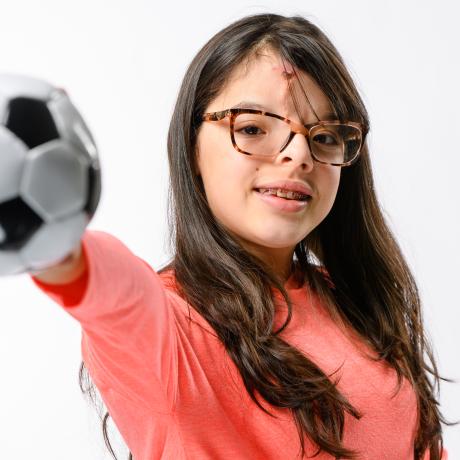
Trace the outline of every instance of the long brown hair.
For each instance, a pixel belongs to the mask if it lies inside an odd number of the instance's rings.
[[[195,157],[197,136],[206,107],[222,90],[235,67],[253,57],[263,48],[270,48],[295,67],[309,74],[329,99],[340,120],[358,120],[369,131],[369,119],[362,100],[338,51],[320,29],[302,16],[287,17],[275,14],[257,14],[240,19],[220,31],[206,43],[191,62],[181,85],[168,133],[168,154],[170,173],[168,216],[171,233],[170,244],[174,255],[171,262],[157,273],[173,268],[182,297],[212,325],[240,373],[245,386],[254,403],[267,413],[255,396],[256,391],[274,407],[290,408],[299,436],[301,457],[305,455],[304,436],[308,436],[321,449],[335,457],[356,459],[356,453],[343,447],[344,410],[357,418],[361,416],[317,365],[279,336],[290,322],[292,305],[281,280],[260,260],[246,251],[213,216],[207,202],[201,177],[195,174]],[[349,326],[378,356],[377,360],[386,360],[398,373],[398,391],[404,376],[411,382],[417,397],[419,424],[414,447],[415,459],[420,459],[426,448],[430,449],[431,460],[440,460],[443,444],[441,423],[455,425],[444,420],[438,408],[439,380],[453,382],[439,375],[429,341],[425,334],[418,288],[404,257],[382,213],[375,193],[368,146],[365,141],[358,161],[342,170],[338,192],[333,206],[326,218],[303,240],[296,245],[294,256],[301,278],[319,297],[335,318]],[[272,331],[274,308],[272,287],[280,291],[288,306],[288,319],[278,331]],[[81,390],[94,395],[94,389],[83,362],[80,369]],[[107,411],[103,421],[104,440],[116,460],[107,435]]]

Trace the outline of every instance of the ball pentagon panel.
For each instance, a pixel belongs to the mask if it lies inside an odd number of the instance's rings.
[[[2,227],[2,234],[4,235],[0,244],[0,250],[19,250],[24,246],[44,221],[19,195],[11,200],[4,201],[0,203],[0,223]]]

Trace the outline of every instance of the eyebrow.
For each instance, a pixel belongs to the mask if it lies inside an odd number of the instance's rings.
[[[272,113],[274,113],[275,112],[268,107],[253,101],[241,101],[230,108],[241,108],[256,109]],[[321,117],[319,118],[322,120],[333,120],[337,119],[337,115],[333,112],[330,111],[326,113]]]

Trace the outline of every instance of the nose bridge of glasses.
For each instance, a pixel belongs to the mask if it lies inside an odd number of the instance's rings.
[[[292,145],[292,142],[296,134],[300,134],[304,141],[304,147],[302,148],[307,148],[311,155],[311,151],[309,139],[309,130],[305,126],[290,120],[286,120],[290,128],[290,132],[283,145],[280,150],[280,153],[284,151],[289,145]]]
[[[290,125],[290,128],[293,133],[298,134],[302,134],[303,136],[308,137],[309,133],[309,129],[305,126],[304,125],[288,119],[284,120]]]

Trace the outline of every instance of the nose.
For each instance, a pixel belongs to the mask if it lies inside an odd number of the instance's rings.
[[[303,168],[307,170],[311,170],[314,165],[314,161],[310,149],[307,138],[301,133],[292,133],[290,140],[285,148],[279,154],[277,158],[276,157],[276,162],[284,163],[289,161],[293,161],[301,164]]]

